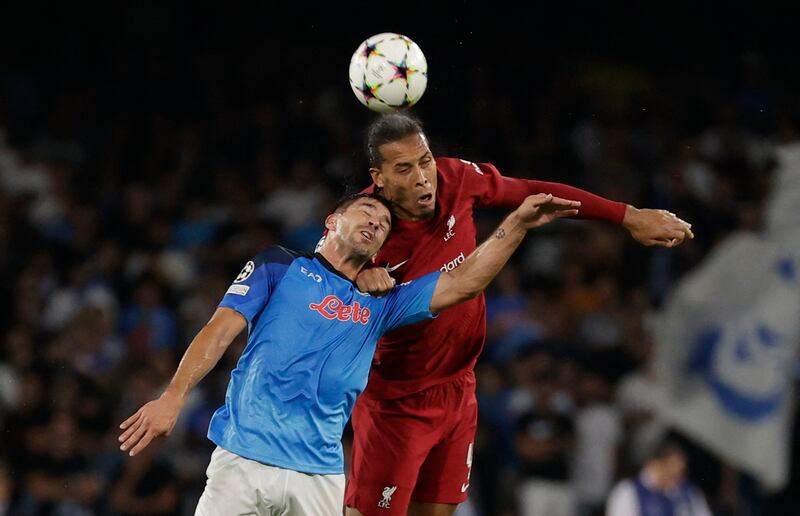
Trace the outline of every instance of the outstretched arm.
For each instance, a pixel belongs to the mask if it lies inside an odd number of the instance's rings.
[[[673,247],[679,245],[687,238],[694,238],[690,224],[679,218],[674,214],[665,210],[649,209],[639,209],[633,206],[609,200],[591,193],[565,184],[509,178],[502,179],[508,182],[508,195],[513,199],[526,195],[548,193],[559,197],[573,199],[581,202],[581,206],[576,217],[591,220],[603,220],[622,225],[638,243],[648,246]]]
[[[681,219],[669,211],[656,209],[638,209],[628,204],[622,224],[636,241],[647,246],[674,247],[682,243],[686,238],[693,239],[694,235],[691,229],[691,224]]]
[[[518,196],[522,194],[549,193],[555,196],[581,201],[581,205],[577,217],[592,220],[603,220],[622,225],[638,243],[648,246],[673,247],[680,244],[685,238],[694,239],[690,224],[677,217],[674,213],[663,210],[643,208],[639,209],[631,205],[609,200],[586,191],[565,184],[524,180],[511,180],[522,182],[527,188],[516,194]]]
[[[135,455],[144,448],[156,437],[169,434],[173,427],[190,391],[217,363],[236,336],[247,326],[247,321],[240,313],[228,308],[218,308],[210,320],[198,333],[186,351],[171,382],[160,397],[146,404],[119,426],[123,431],[119,438],[121,451],[130,450],[130,456]]]
[[[506,184],[506,196],[513,200],[540,193],[551,194],[557,197],[581,201],[581,206],[575,218],[591,220],[598,220],[610,222],[614,224],[623,224],[627,205],[621,202],[613,201],[585,190],[576,187],[561,183],[503,177],[502,181]],[[514,207],[519,203],[513,203]]]
[[[477,185],[482,190],[479,204],[483,206],[512,208],[518,206],[526,196],[543,193],[557,197],[579,201],[581,205],[576,217],[591,220],[602,220],[621,225],[628,230],[632,237],[641,244],[649,246],[656,245],[667,247],[673,247],[682,243],[684,239],[694,237],[690,224],[680,219],[674,214],[664,210],[637,208],[627,204],[610,200],[573,186],[559,183],[524,179],[503,176],[493,165],[486,163],[476,164],[467,162],[464,173],[474,172],[468,177],[479,178]]]
[[[529,197],[500,224],[494,233],[469,255],[463,264],[453,271],[442,273],[437,282],[430,304],[430,311],[438,312],[480,294],[498,273],[522,241],[528,230],[548,223],[559,218],[574,216],[580,206],[579,202],[557,198],[550,195],[540,194]]]

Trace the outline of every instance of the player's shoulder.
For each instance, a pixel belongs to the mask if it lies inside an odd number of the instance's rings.
[[[439,173],[444,177],[462,175],[464,167],[467,161],[458,158],[448,157],[436,157],[436,166]]]
[[[460,158],[444,157],[437,157],[436,162],[439,173],[444,177],[450,176],[454,178],[474,178],[486,175],[489,172],[496,172],[496,167],[490,163],[478,163],[468,160]]]
[[[311,258],[310,254],[289,249],[279,245],[270,245],[257,254],[253,261],[256,267],[265,264],[288,265],[298,258]]]

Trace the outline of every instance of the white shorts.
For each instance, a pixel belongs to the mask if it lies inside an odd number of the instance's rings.
[[[194,516],[246,515],[273,516],[313,516],[342,515],[345,481],[344,474],[307,474],[288,469],[263,464],[240,456],[218,447],[213,451],[207,471],[208,479]]]

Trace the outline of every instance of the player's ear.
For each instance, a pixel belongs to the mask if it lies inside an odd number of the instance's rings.
[[[381,171],[379,168],[372,167],[369,171],[372,178],[373,182],[377,187],[382,188],[384,187],[384,183]]]
[[[331,213],[326,217],[325,222],[325,227],[330,231],[335,231],[336,227],[336,221],[338,220],[339,214],[337,213]]]

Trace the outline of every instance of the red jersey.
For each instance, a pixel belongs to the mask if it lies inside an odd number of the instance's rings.
[[[400,283],[437,270],[450,271],[459,266],[476,247],[476,231],[473,215],[474,208],[490,207],[516,208],[528,195],[545,192],[582,202],[580,217],[606,220],[621,223],[626,205],[606,200],[581,190],[560,184],[503,177],[492,164],[478,164],[453,158],[436,158],[438,176],[435,215],[431,219],[411,221],[394,218],[391,233],[376,257],[375,265],[388,267],[392,276]],[[379,341],[365,395],[378,399],[399,398],[454,379],[473,368],[484,344],[486,328],[485,299],[482,295],[442,311],[436,319],[399,329],[386,335]]]

